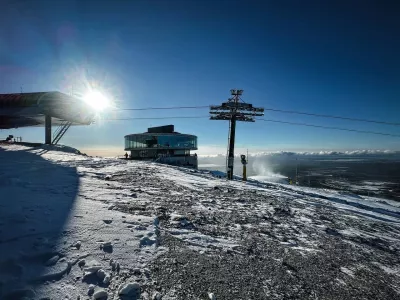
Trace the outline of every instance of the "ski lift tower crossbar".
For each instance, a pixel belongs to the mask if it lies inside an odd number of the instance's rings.
[[[227,178],[232,181],[233,177],[234,155],[235,133],[236,127],[236,121],[247,122],[255,122],[255,116],[264,116],[264,108],[257,108],[250,104],[243,102],[240,97],[243,93],[243,90],[235,89],[231,89],[231,98],[229,98],[227,102],[224,102],[220,105],[214,105],[210,106],[210,120],[228,120],[229,122],[228,154],[227,155]]]

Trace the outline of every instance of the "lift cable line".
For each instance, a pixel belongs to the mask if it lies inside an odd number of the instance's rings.
[[[141,117],[123,118],[114,118],[107,119],[109,118],[104,119],[100,119],[100,121],[104,121],[102,120],[109,121],[116,121],[135,120],[142,120],[161,119],[188,119],[205,118],[209,118],[209,116],[172,116],[168,117]]]
[[[400,137],[400,135],[385,133],[381,132],[367,131],[353,129],[338,127],[332,127],[320,125],[305,123],[301,123],[284,121],[278,120],[258,118],[254,120],[269,122],[279,123],[291,125],[311,127],[332,130],[337,130],[344,131],[361,133],[368,134],[381,135],[385,136]],[[100,121],[118,121],[139,120],[146,120],[169,119],[205,119],[210,117],[208,116],[172,116],[168,117],[146,117],[118,118],[100,119]]]
[[[269,108],[265,108],[265,110],[276,112],[293,114],[297,114],[310,116],[328,118],[338,119],[345,120],[360,122],[374,123],[379,124],[391,125],[396,126],[400,126],[400,123],[374,120],[358,118],[345,117],[341,116],[322,114],[310,113],[306,112],[296,111],[285,110]]]
[[[267,122],[271,122],[287,124],[294,125],[311,127],[327,129],[338,130],[345,131],[362,133],[380,135],[391,136],[396,137],[400,137],[400,135],[394,134],[385,133],[370,131],[358,130],[338,127],[334,127],[318,125],[305,123],[301,123],[284,121],[268,119],[256,119],[258,120]]]
[[[177,106],[173,107],[157,107],[139,108],[124,108],[116,109],[114,110],[130,111],[134,111],[153,110],[164,110],[183,109],[203,109],[211,107],[209,106]]]
[[[229,131],[227,155],[227,176],[228,180],[233,180],[234,155],[235,133],[236,125],[236,121],[247,122],[255,122],[255,116],[264,116],[264,108],[259,108],[253,107],[252,104],[248,104],[243,102],[240,97],[243,93],[243,90],[231,89],[231,93],[232,97],[227,100],[229,101],[224,102],[220,105],[210,105],[210,120],[229,120]]]
[[[396,126],[400,126],[400,123],[383,121],[369,119],[357,118],[348,117],[335,115],[313,113],[298,111],[285,110],[272,108],[264,108],[264,110],[269,111],[283,113],[304,115],[324,118],[328,118],[345,120],[357,122],[363,122],[380,124],[387,125]],[[117,108],[113,110],[120,111],[134,111],[157,110],[164,110],[187,109],[207,109],[212,106],[176,106],[172,107],[158,107],[136,108]],[[244,101],[242,102],[247,104]]]

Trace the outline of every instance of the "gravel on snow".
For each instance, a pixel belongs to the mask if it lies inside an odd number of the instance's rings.
[[[329,192],[275,184],[231,182],[213,177],[212,173],[150,163],[88,157],[81,155],[15,146],[0,146],[0,193],[13,195],[13,201],[0,201],[0,298],[9,299],[117,299],[123,300],[224,299],[400,299],[400,211],[380,203],[379,210],[368,197],[354,199],[349,196],[331,196]]]

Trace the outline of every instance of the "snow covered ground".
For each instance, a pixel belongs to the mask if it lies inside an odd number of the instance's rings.
[[[400,204],[393,201],[336,192],[251,180],[246,183],[238,181],[228,182],[211,172],[186,169],[155,164],[85,156],[68,147],[33,147],[2,144],[0,150],[0,299],[241,299],[400,299]]]

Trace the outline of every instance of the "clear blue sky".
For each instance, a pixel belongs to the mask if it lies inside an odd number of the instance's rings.
[[[3,0],[0,12],[0,93],[19,92],[22,84],[24,92],[54,90],[69,92],[72,85],[78,90],[83,80],[94,81],[117,98],[119,106],[128,108],[156,106],[203,105],[217,104],[227,99],[231,88],[244,88],[243,100],[259,106],[398,122],[400,109],[400,7],[396,1],[230,1],[215,0],[191,1],[134,0],[94,1],[85,0],[31,1]],[[261,150],[380,149],[400,149],[400,138],[386,137],[262,122],[238,124],[237,147]],[[175,124],[177,131],[196,134],[204,152],[226,148],[228,126],[227,121],[191,120],[147,120],[106,122],[82,128],[72,128],[63,139],[62,143],[84,149],[113,150],[123,153],[123,135],[144,131],[151,125]],[[358,123],[277,113],[266,113],[266,118],[400,134],[400,127]],[[117,117],[192,116],[209,114],[207,110],[196,110],[128,112],[120,113]],[[25,140],[43,140],[44,129],[0,130],[0,137],[12,133],[23,136]]]

